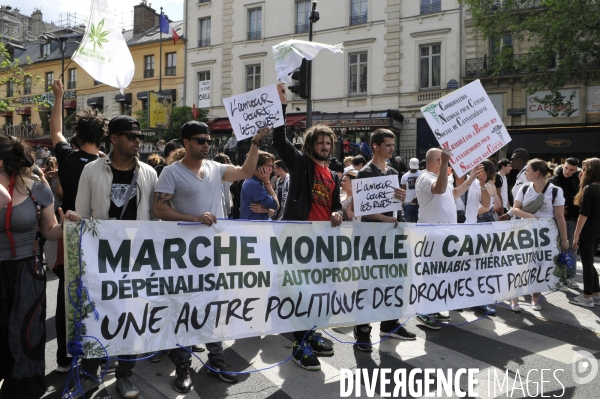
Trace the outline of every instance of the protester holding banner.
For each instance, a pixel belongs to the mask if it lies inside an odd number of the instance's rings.
[[[295,148],[294,144],[289,142],[285,134],[285,126],[275,128],[273,135],[273,145],[290,171],[290,187],[282,220],[297,221],[331,221],[332,228],[338,226],[342,223],[342,210],[340,198],[340,189],[337,175],[327,168],[327,161],[331,156],[336,138],[334,133],[328,126],[318,125],[312,127],[306,132],[302,152]],[[334,355],[333,347],[325,343],[320,336],[311,331],[294,331],[295,340],[292,351],[294,361],[302,368],[313,371],[320,370],[321,366],[315,354],[326,355]],[[282,105],[284,116],[286,107],[286,90],[284,84],[279,84],[277,88]]]
[[[138,161],[137,155],[144,137],[140,132],[140,126],[136,119],[129,116],[117,116],[108,123],[108,133],[114,150],[106,157],[99,159],[85,166],[80,178],[76,201],[76,209],[85,219],[92,218],[99,220],[115,219],[120,220],[152,220],[152,198],[157,179],[156,171],[148,165]],[[125,361],[135,359],[136,356],[120,355],[123,360],[119,362],[115,372],[117,389],[125,399],[138,397],[139,391],[131,381],[135,361]],[[84,372],[96,380],[86,378],[87,385],[93,386],[97,382],[100,359],[83,359],[81,365]],[[75,385],[74,390],[79,389]]]
[[[418,178],[422,172],[418,170],[419,168],[419,160],[416,158],[411,158],[409,162],[409,172],[404,174],[401,179],[401,188],[406,190],[406,198],[403,204],[405,222],[418,223],[418,213],[419,207],[417,197],[416,199],[415,185]]]
[[[162,220],[197,222],[210,226],[218,220],[225,218],[222,202],[222,181],[236,181],[250,178],[256,170],[260,140],[267,136],[269,129],[261,129],[252,139],[252,146],[242,167],[226,164],[221,164],[207,159],[212,142],[208,126],[202,122],[190,121],[182,126],[181,131],[183,144],[186,152],[183,159],[164,168],[155,190],[154,215]],[[178,392],[189,392],[192,386],[190,375],[192,358],[189,350],[184,348],[175,348],[168,353],[176,367],[175,388]],[[216,372],[219,378],[227,382],[238,382],[238,376],[230,372],[230,366],[224,359],[222,342],[206,343],[209,354],[210,372]]]
[[[395,136],[389,129],[376,129],[371,136],[371,146],[373,157],[357,174],[357,179],[385,176],[397,176],[397,171],[388,165],[387,160],[392,157],[395,146]],[[406,340],[416,340],[416,334],[410,332],[395,319],[381,321],[380,326],[380,336],[396,338]],[[354,338],[356,341],[355,347],[359,350],[367,352],[371,352],[372,348],[370,336],[371,328],[370,324],[354,325]],[[398,221],[393,212],[387,212],[362,216],[361,222],[375,222],[394,223],[397,227]],[[399,188],[393,190],[393,199],[401,202],[405,200],[406,194],[406,190]]]
[[[344,221],[360,221],[362,216],[355,216],[354,211],[354,204],[352,192],[352,182],[357,176],[357,171],[350,170],[344,174],[342,180],[341,185],[341,189],[345,194],[342,195],[341,203],[342,207]]]
[[[485,171],[479,175],[477,179],[480,184],[480,200],[476,218],[478,223],[494,222],[493,211],[495,207],[496,193],[495,182],[496,172],[496,168],[493,162],[489,160],[485,160],[481,163]]]
[[[512,200],[513,204],[519,191],[519,190],[522,185],[527,183],[525,172],[529,158],[529,154],[526,149],[522,148],[514,149],[511,159],[511,165],[512,169],[519,170],[515,183],[511,190]],[[508,220],[514,216],[511,210],[500,219],[503,220]]]
[[[61,206],[63,212],[74,211],[80,177],[85,166],[99,158],[101,142],[107,131],[106,121],[103,115],[89,109],[84,111],[83,115],[77,116],[74,130],[78,148],[73,148],[73,144],[68,144],[62,132],[62,116],[61,101],[56,101],[51,115],[50,126],[51,139],[56,153],[59,168],[58,175],[61,184],[63,195]],[[61,372],[68,372],[71,367],[72,358],[67,357],[67,338],[65,314],[65,278],[63,251],[63,243],[61,238],[58,243],[58,250],[57,261],[52,270],[57,276],[59,281],[57,292],[55,322],[57,338],[56,371]],[[64,91],[63,84],[58,78],[51,87],[56,98],[62,98]]]
[[[529,183],[522,185],[516,194],[513,210],[514,216],[521,218],[555,218],[560,233],[562,250],[566,251],[569,247],[564,210],[565,201],[562,189],[547,181],[548,169],[547,163],[539,159],[531,159],[527,164],[524,174]],[[533,309],[538,311],[542,309],[540,302],[541,293],[533,293],[532,300]],[[516,312],[521,311],[518,302],[518,298],[512,299],[512,310]]]
[[[5,136],[0,136],[0,182],[3,187],[2,201],[7,205],[0,210],[0,225],[5,227],[0,237],[0,381],[3,381],[0,390],[0,398],[13,398],[36,399],[41,397],[46,393],[45,374],[45,347],[46,339],[45,320],[46,298],[46,276],[38,257],[38,233],[48,240],[55,241],[63,237],[62,225],[56,222],[52,191],[46,184],[31,180],[28,172],[35,162],[32,150],[20,140]],[[73,221],[79,220],[78,215],[70,211],[65,214],[59,209],[60,221],[65,217]]]
[[[278,160],[273,163],[274,172],[277,177],[275,190],[277,194],[278,201],[280,205],[275,216],[275,220],[280,220],[283,216],[283,211],[287,198],[289,190],[289,173],[287,167],[283,161]]]
[[[483,165],[478,165],[464,182],[456,187],[454,187],[448,183],[448,165],[451,155],[451,151],[448,147],[443,149],[429,149],[426,154],[426,169],[416,181],[416,195],[420,206],[418,216],[420,223],[457,223],[457,212],[455,200],[466,192],[474,181],[483,171]],[[428,328],[436,330],[441,328],[437,322],[450,321],[450,317],[439,312],[434,314],[417,316],[417,320]]]
[[[580,179],[580,189],[575,198],[574,204],[580,207],[579,215],[574,235],[573,250],[580,249],[581,260],[583,268],[583,276],[584,288],[583,293],[571,299],[570,302],[583,306],[588,307],[600,306],[600,286],[598,273],[594,266],[594,256],[597,249],[600,244],[600,159],[596,158],[592,158],[584,161],[582,165],[582,171]]]

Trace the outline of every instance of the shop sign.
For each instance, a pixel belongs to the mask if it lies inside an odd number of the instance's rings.
[[[524,115],[527,113],[527,109],[525,108],[518,108],[514,109],[508,109],[507,111],[507,115],[511,116],[515,116]]]
[[[552,93],[549,91],[539,91],[533,94],[527,96],[527,119],[556,118],[579,117],[580,89],[564,89],[555,93],[548,103],[542,104],[537,99],[543,99]]]
[[[20,102],[22,104],[30,104],[40,102],[55,102],[55,95],[52,93],[44,93],[44,94],[33,96],[27,96],[21,97]],[[77,99],[76,90],[71,90],[65,92],[63,96],[64,99]]]
[[[37,124],[30,124],[28,125],[19,125],[7,126],[1,131],[2,135],[9,136],[26,138],[33,137]]]

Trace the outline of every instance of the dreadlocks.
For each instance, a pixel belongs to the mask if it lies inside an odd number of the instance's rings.
[[[313,155],[314,146],[316,143],[319,136],[322,135],[330,138],[332,146],[332,152],[336,141],[336,136],[332,129],[325,125],[320,124],[312,127],[305,133],[303,149],[302,148],[303,153],[309,157]]]

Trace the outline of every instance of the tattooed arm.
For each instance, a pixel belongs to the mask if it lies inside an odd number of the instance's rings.
[[[174,194],[155,192],[154,201],[154,216],[164,221],[176,221],[199,222],[209,225],[209,226],[216,222],[216,217],[208,212],[201,215],[193,215],[181,213],[173,209],[171,202]]]

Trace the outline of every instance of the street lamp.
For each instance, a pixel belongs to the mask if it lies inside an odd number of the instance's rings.
[[[308,130],[312,125],[312,61],[307,61],[306,77],[307,87],[307,101],[306,122],[306,126]],[[320,18],[319,13],[316,9],[317,5],[317,1],[313,1],[311,11],[309,15],[309,42],[312,42],[313,36],[313,24],[319,21]]]
[[[81,44],[74,40],[69,41],[69,37],[66,36],[58,37],[52,33],[45,33],[41,35],[40,34],[39,39],[42,44],[46,44],[52,41],[58,41],[61,54],[61,73],[60,78],[63,83],[65,82],[64,78],[65,62],[65,53],[67,45],[72,43]],[[62,133],[64,134],[65,127],[64,114],[64,94],[60,100],[60,104],[62,125]]]

